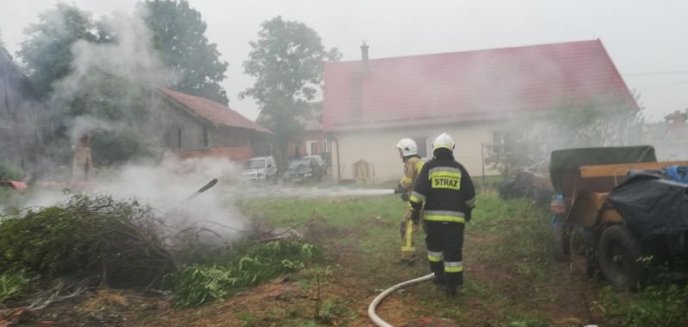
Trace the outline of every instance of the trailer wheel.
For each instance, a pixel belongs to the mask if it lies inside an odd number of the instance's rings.
[[[598,250],[598,256],[600,269],[605,279],[609,281],[616,290],[633,290],[636,288],[641,276],[642,268],[638,260],[641,256],[641,251],[637,242],[631,233],[624,227],[617,224],[606,229],[602,234]]]
[[[554,258],[558,261],[566,261],[569,257],[569,245],[567,227],[563,223],[559,222],[552,225],[552,229],[554,240],[554,248],[553,252]]]

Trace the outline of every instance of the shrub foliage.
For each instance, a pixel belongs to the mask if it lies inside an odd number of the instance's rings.
[[[250,244],[236,248],[228,257],[225,264],[203,265],[188,267],[173,277],[174,293],[178,306],[197,306],[211,301],[229,296],[237,291],[254,285],[267,279],[272,278],[280,274],[291,272],[304,268],[307,262],[313,258],[317,253],[312,245],[293,240],[279,240],[266,243]],[[235,255],[242,252],[244,255]]]
[[[140,286],[147,285],[163,274],[174,270],[175,265],[172,254],[166,250],[160,232],[163,226],[153,213],[152,209],[135,201],[116,201],[107,196],[90,196],[73,193],[67,202],[60,205],[24,211],[3,219],[0,225],[0,272],[26,270],[50,278],[65,276],[85,277],[100,276],[102,281],[117,286]]]

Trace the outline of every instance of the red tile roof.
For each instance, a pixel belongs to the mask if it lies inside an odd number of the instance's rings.
[[[369,60],[365,71],[362,61],[355,61],[325,64],[324,77],[324,96],[323,129],[327,131],[418,124],[427,124],[481,119],[530,110],[544,110],[566,103],[580,103],[612,99],[628,103],[637,108],[637,104],[600,41],[594,40],[564,43],[484,50],[377,59]]]
[[[200,97],[190,95],[167,89],[162,88],[160,91],[189,112],[206,120],[216,126],[221,126],[242,128],[272,134],[272,132],[256,123],[249,120],[237,112],[226,106],[216,102]]]

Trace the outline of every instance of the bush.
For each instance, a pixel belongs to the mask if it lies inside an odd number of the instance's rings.
[[[115,287],[147,287],[153,285],[162,285],[172,290],[179,306],[196,306],[229,296],[239,290],[284,273],[291,272],[304,268],[309,260],[320,256],[313,245],[293,240],[280,240],[257,244],[247,242],[224,248],[204,244],[198,239],[187,238],[185,242],[178,243],[179,236],[190,228],[174,234],[156,218],[151,208],[134,201],[116,201],[107,196],[93,196],[70,194],[69,200],[60,205],[25,211],[17,211],[0,217],[0,272],[7,280],[0,287],[7,285],[7,296],[17,293],[22,283],[12,272],[21,271],[47,279],[66,277],[75,278],[87,278],[92,281],[104,281]],[[179,272],[180,259],[185,259],[184,264],[194,263]]]
[[[161,275],[174,269],[174,262],[171,254],[165,249],[161,235],[162,226],[153,213],[151,208],[135,201],[127,202],[120,202],[106,196],[89,196],[72,194],[65,204],[33,210],[24,211],[12,216],[1,219],[0,228],[0,273],[25,270],[51,278],[72,275],[80,277],[102,276],[103,280],[116,286],[134,285],[146,285]]]
[[[253,285],[283,273],[292,272],[305,267],[306,263],[316,255],[315,248],[310,244],[287,240],[241,246],[232,251],[233,255],[228,256],[226,264],[200,265],[186,268],[177,275],[168,277],[171,281],[176,304],[180,306],[196,306],[229,296],[239,290]]]

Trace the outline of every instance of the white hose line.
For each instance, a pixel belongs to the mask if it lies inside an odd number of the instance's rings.
[[[370,304],[368,308],[368,316],[377,326],[382,327],[395,327],[382,319],[376,314],[375,309],[383,299],[393,292],[408,285],[414,284],[434,278],[434,274],[430,272],[430,274],[410,280],[405,281],[395,285],[389,288],[378,295]]]

